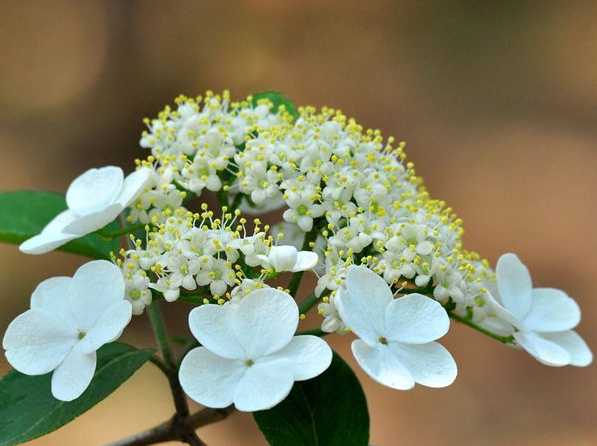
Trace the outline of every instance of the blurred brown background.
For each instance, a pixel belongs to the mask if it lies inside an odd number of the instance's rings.
[[[2,0],[0,12],[0,190],[34,188],[64,191],[72,179],[88,167],[117,163],[130,171],[133,158],[146,155],[138,146],[143,116],[153,116],[179,93],[192,95],[229,88],[236,99],[260,90],[281,90],[298,104],[329,105],[408,143],[407,153],[433,194],[446,200],[465,221],[467,245],[495,262],[501,252],[516,251],[532,270],[536,284],[565,289],[580,302],[585,315],[578,331],[597,349],[597,304],[595,293],[597,233],[597,2],[593,1],[343,1],[32,1]],[[460,372],[457,382],[447,389],[394,392],[379,386],[360,373],[372,414],[372,443],[379,446],[424,445],[597,445],[597,395],[595,367],[556,369],[542,366],[525,354],[510,350],[465,328],[454,326],[443,342],[458,361]],[[165,380],[150,366],[146,366],[110,398],[67,427],[33,444],[40,445],[94,445],[114,440],[165,420],[173,411]],[[39,281],[55,275],[70,275],[85,259],[58,253],[38,257],[22,255],[14,246],[0,246],[0,331],[27,306],[30,293]],[[265,445],[250,416],[235,414],[230,420],[205,429],[201,436],[211,445]],[[143,317],[126,334],[127,340],[143,345],[153,342]],[[348,337],[333,342],[349,361]],[[183,320],[188,308],[169,316]],[[1,356],[0,371],[9,368]]]

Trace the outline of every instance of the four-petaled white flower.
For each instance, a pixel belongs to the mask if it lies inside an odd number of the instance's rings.
[[[581,318],[581,312],[576,302],[561,290],[550,288],[533,288],[530,273],[526,267],[515,254],[508,253],[501,256],[497,264],[497,292],[495,298],[503,308],[494,305],[498,317],[513,325],[515,329],[513,335],[518,344],[541,363],[553,366],[573,365],[578,366],[586,366],[592,362],[592,353],[582,338],[572,329],[577,326]]]
[[[332,358],[331,348],[322,339],[309,335],[294,336],[299,320],[299,309],[291,296],[281,291],[269,288],[256,290],[245,296],[237,306],[208,304],[194,309],[189,316],[189,324],[192,332],[202,345],[188,353],[182,361],[179,374],[181,385],[188,396],[206,407],[221,408],[234,404],[240,411],[254,411],[268,409],[279,403],[289,394],[294,382],[310,379],[324,372],[330,365]]]
[[[449,328],[449,319],[446,312],[437,301],[419,294],[413,294],[396,299],[386,282],[374,272],[363,266],[350,266],[346,274],[346,288],[341,289],[336,299],[336,305],[343,322],[360,338],[352,342],[352,351],[359,365],[376,381],[384,385],[395,389],[406,390],[413,388],[416,383],[431,387],[444,387],[449,385],[456,379],[457,367],[451,355],[443,346],[433,341],[445,335]]]
[[[80,267],[73,277],[54,277],[41,282],[33,293],[31,299],[31,309],[20,315],[9,325],[3,340],[3,347],[6,351],[6,358],[15,369],[27,375],[41,375],[52,371],[51,390],[55,398],[64,401],[70,401],[79,397],[89,385],[96,369],[96,351],[103,345],[117,339],[130,321],[132,313],[131,304],[124,299],[125,285],[121,270],[111,263],[103,260],[90,262]]]
[[[291,271],[292,272],[304,271],[313,269],[316,265],[319,259],[317,253],[309,251],[298,251],[294,246],[284,245],[279,246],[272,246],[267,256],[263,255],[256,256],[267,265],[271,266],[277,272]]]
[[[20,245],[20,251],[29,254],[43,254],[51,251],[65,244],[70,241],[100,229],[112,221],[139,196],[150,176],[150,170],[146,168],[139,169],[125,178],[121,168],[113,166],[107,166],[99,169],[91,169],[82,174],[71,183],[66,194],[67,209],[59,214],[45,226],[41,233],[27,240]]]

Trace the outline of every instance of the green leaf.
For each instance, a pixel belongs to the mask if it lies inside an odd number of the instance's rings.
[[[356,376],[349,366],[335,353],[331,366],[321,375],[311,380],[295,383],[290,395],[282,402],[270,410],[255,412],[254,418],[270,445],[275,446],[367,446],[369,438],[369,417],[365,395]]]
[[[152,356],[154,350],[139,350],[123,344],[114,343],[103,346],[98,352],[98,360],[95,375],[90,385],[81,397],[71,402],[62,402],[53,397],[50,390],[51,374],[39,376],[28,376],[16,371],[9,372],[0,382],[0,446],[12,446],[34,439],[54,431],[85,412],[111,394]]]
[[[299,115],[297,109],[293,102],[285,97],[283,93],[272,91],[265,91],[267,92],[262,92],[252,95],[252,101],[251,101],[253,105],[258,105],[259,101],[264,99],[268,99],[274,106],[273,110],[278,111],[282,105],[285,109],[295,120]]]
[[[0,193],[0,241],[19,244],[31,237],[40,233],[47,223],[67,208],[66,201],[63,195],[51,192],[35,191],[12,191]],[[82,255],[97,259],[110,259],[110,251],[117,252],[119,248],[119,239],[106,240],[96,233],[92,233],[61,246],[58,250]],[[118,225],[115,221],[103,228],[107,231],[113,231],[118,230]]]

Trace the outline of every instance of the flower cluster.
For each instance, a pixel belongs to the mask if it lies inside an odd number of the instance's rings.
[[[497,276],[486,261],[462,246],[462,222],[444,202],[431,197],[404,154],[404,144],[364,128],[335,109],[299,108],[299,112],[266,99],[231,102],[228,92],[196,98],[178,97],[175,108],[167,107],[156,119],[148,120],[140,144],[152,152],[126,180],[118,167],[89,170],[74,181],[67,194],[68,210],[56,217],[41,234],[21,245],[23,252],[42,253],[99,229],[120,215],[128,224],[118,234],[128,234],[127,246],[111,257],[119,276],[113,282],[122,312],[109,321],[99,312],[91,325],[64,324],[81,338],[60,344],[60,352],[42,368],[29,365],[37,342],[27,332],[26,324],[39,316],[34,292],[31,310],[10,326],[3,344],[12,365],[28,374],[43,373],[56,368],[56,398],[68,399],[82,393],[83,383],[70,393],[60,390],[61,369],[71,355],[90,355],[91,347],[83,347],[98,323],[108,326],[92,344],[95,349],[118,336],[123,329],[124,308],[138,316],[157,299],[190,302],[196,306],[189,315],[190,330],[202,346],[190,351],[179,370],[181,384],[190,397],[213,408],[231,405],[250,411],[270,408],[286,397],[293,383],[320,375],[331,363],[331,350],[321,338],[296,334],[301,316],[317,304],[322,319],[320,335],[352,332],[360,338],[353,342],[353,353],[360,366],[377,382],[395,389],[410,389],[416,384],[441,388],[455,381],[457,370],[451,354],[436,341],[448,331],[451,317],[504,342],[523,348],[540,361],[550,365],[587,365],[593,358],[584,341],[572,329],[580,322],[580,312],[572,299],[560,290],[532,288],[529,273],[515,255],[505,255],[498,261]],[[305,270],[318,276],[312,295],[298,307],[295,300]],[[242,214],[263,214],[283,207],[282,221],[264,225],[259,217],[249,221]],[[221,213],[199,198],[205,190],[215,193]],[[66,312],[64,304],[56,304],[51,311]],[[291,278],[283,287],[279,281],[286,272]],[[83,382],[89,382],[90,361]]]
[[[411,163],[405,163],[404,144],[395,145],[392,137],[385,141],[378,131],[366,130],[337,110],[325,108],[318,113],[311,107],[303,108],[299,117],[293,123],[286,112],[274,112],[265,103],[252,107],[250,102],[230,103],[227,93],[221,97],[208,94],[203,100],[179,97],[176,111],[168,107],[156,119],[148,121],[149,130],[142,136],[141,145],[151,149],[152,155],[141,164],[154,170],[154,177],[163,179],[147,189],[137,201],[130,215],[132,220],[159,223],[181,208],[181,199],[189,192],[199,195],[205,189],[230,195],[241,209],[256,212],[286,207],[283,217],[286,222],[295,225],[301,239],[308,233],[320,233],[324,240],[319,252],[322,262],[316,293],[326,300],[320,309],[326,318],[333,313],[334,292],[343,284],[346,268],[353,264],[366,264],[382,275],[388,284],[398,287],[412,283],[419,287],[429,286],[438,300],[454,302],[462,313],[472,307],[479,307],[477,277],[490,274],[476,256],[463,250],[461,222],[443,202],[431,199],[417,176]],[[156,196],[177,191],[176,185],[186,190],[178,193],[179,206],[173,209],[172,202]],[[482,309],[475,308],[477,317],[486,315]],[[342,324],[324,324],[328,327]]]
[[[221,218],[214,218],[213,212],[204,205],[201,213],[193,213],[180,208],[163,223],[146,232],[146,240],[134,239],[133,249],[121,250],[121,257],[115,261],[123,270],[127,291],[126,298],[132,303],[134,314],[141,314],[143,309],[152,302],[152,288],[170,302],[176,301],[182,293],[186,296],[201,297],[203,303],[215,302],[221,304],[229,300],[242,291],[263,287],[267,278],[281,272],[288,271],[296,272],[312,269],[318,261],[317,255],[312,252],[299,252],[291,246],[276,246],[272,236],[267,236],[268,225],[262,229],[260,219],[255,219],[253,231],[249,234],[245,226],[247,221],[240,216],[240,210],[228,214],[226,207]]]

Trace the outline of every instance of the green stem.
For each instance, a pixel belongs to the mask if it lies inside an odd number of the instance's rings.
[[[319,301],[319,298],[314,294],[310,294],[299,306],[299,313],[301,314],[305,314],[311,310]]]
[[[293,274],[289,283],[288,288],[290,295],[295,298],[300,284],[304,274],[304,271],[298,271]],[[314,229],[306,233],[303,241],[302,250],[308,250],[310,246],[310,243],[315,241],[317,237],[318,233],[316,229]]]
[[[235,197],[230,207],[231,212],[233,212],[237,209],[238,209],[242,200],[243,196],[243,194],[242,193],[238,193]]]
[[[228,207],[229,203],[228,202],[228,194],[222,189],[221,189],[215,193],[220,207]]]
[[[100,236],[107,239],[112,239],[120,237],[120,236],[132,233],[140,229],[145,228],[146,225],[142,223],[130,226],[127,226],[115,231],[107,231],[101,230],[97,231]]]
[[[515,339],[512,335],[508,336],[502,336],[494,333],[476,324],[470,320],[466,318],[457,315],[451,312],[448,312],[448,316],[453,319],[475,330],[488,336],[493,339],[498,341],[504,344],[512,343]]]
[[[175,367],[174,357],[171,351],[170,346],[169,338],[166,330],[165,323],[158,301],[154,301],[148,308],[148,313],[154,332],[155,337],[158,344],[159,350],[167,366],[171,368]]]
[[[165,365],[169,372],[168,379],[173,397],[177,417],[182,420],[189,415],[189,407],[184,393],[178,379],[177,366],[174,356],[170,347],[169,339],[166,328],[164,319],[159,305],[159,301],[154,301],[148,308],[148,313],[157,343]]]

